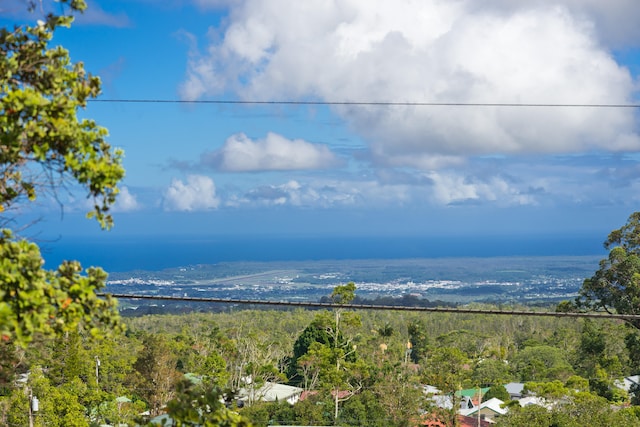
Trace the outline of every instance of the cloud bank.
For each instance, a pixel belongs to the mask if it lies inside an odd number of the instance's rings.
[[[611,2],[544,1],[524,2],[493,1],[481,9],[475,1],[442,2],[433,0],[417,2],[395,2],[362,0],[290,2],[248,0],[233,3],[227,27],[211,30],[211,42],[205,51],[192,51],[181,93],[184,99],[196,99],[232,90],[244,99],[274,100],[291,99],[481,103],[606,104],[632,102],[636,84],[627,69],[617,64],[607,43],[628,44],[637,26],[628,25],[638,9],[627,1]],[[603,151],[626,152],[640,149],[637,122],[632,109],[505,107],[466,107],[340,106],[333,110],[368,142],[371,160],[380,167],[407,167],[430,170],[458,164],[468,157],[497,154],[522,155]],[[258,169],[279,163],[238,162],[223,166],[224,151],[215,159],[221,167]],[[241,141],[230,144],[229,160],[236,146],[241,147]],[[267,145],[249,146],[254,153]],[[625,4],[632,12],[623,16]],[[617,17],[624,18],[615,26]]]

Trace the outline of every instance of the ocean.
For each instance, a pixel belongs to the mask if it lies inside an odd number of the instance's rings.
[[[373,237],[352,236],[300,237],[264,236],[216,236],[126,237],[111,237],[106,234],[104,238],[95,239],[71,238],[61,238],[57,241],[39,242],[47,268],[53,268],[66,259],[79,260],[84,267],[100,266],[109,272],[122,272],[140,270],[153,271],[189,265],[212,264],[223,262],[244,262],[340,260],[436,258],[448,257],[563,256],[604,255],[601,236],[574,235],[570,236],[549,235],[501,236],[477,236],[421,237],[417,236]]]

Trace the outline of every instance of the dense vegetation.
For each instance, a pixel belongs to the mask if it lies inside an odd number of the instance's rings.
[[[86,426],[98,423],[131,423],[147,410],[151,417],[165,412],[164,404],[184,394],[184,377],[198,378],[198,388],[223,391],[248,387],[242,380],[251,377],[256,388],[266,381],[290,382],[315,393],[292,406],[285,402],[253,402],[237,411],[256,425],[280,424],[351,425],[414,425],[421,415],[438,412],[421,390],[428,383],[449,394],[461,388],[494,387],[513,381],[527,382],[527,388],[540,396],[562,397],[566,402],[549,410],[542,407],[513,407],[498,425],[525,425],[524,419],[540,419],[539,425],[603,425],[602,419],[612,425],[640,425],[637,408],[612,409],[638,400],[614,385],[616,380],[640,372],[636,355],[627,351],[629,342],[640,342],[637,332],[621,321],[585,320],[539,317],[362,311],[260,311],[249,310],[213,314],[199,313],[171,316],[148,316],[129,319],[126,334],[98,340],[83,332],[71,333],[56,338],[37,338],[27,351],[9,342],[1,343],[1,372],[0,425],[27,425],[28,408],[27,389],[40,399],[40,410],[34,419],[37,426]],[[342,392],[335,421],[335,389]],[[15,382],[28,371],[27,382]],[[442,419],[451,419],[450,414],[441,414]]]

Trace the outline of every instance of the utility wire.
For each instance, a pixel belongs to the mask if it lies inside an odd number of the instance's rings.
[[[612,314],[571,312],[539,312],[519,310],[496,310],[461,308],[399,306],[364,304],[346,304],[311,302],[274,301],[266,300],[236,299],[196,297],[188,297],[149,295],[96,293],[96,295],[102,297],[109,295],[114,298],[127,299],[159,300],[233,304],[244,305],[258,305],[316,308],[341,308],[359,310],[409,311],[418,312],[470,314],[486,314],[518,316],[558,317],[581,318],[616,319],[627,321],[640,320],[640,315],[621,314],[613,313]]]
[[[571,103],[490,103],[458,102],[390,102],[366,101],[303,101],[281,100],[268,101],[250,100],[189,100],[167,99],[93,99],[88,102],[111,103],[163,104],[207,104],[230,105],[282,105],[305,106],[396,106],[451,107],[525,107],[548,108],[554,107],[569,108],[640,108],[640,104],[621,104],[615,103],[607,104]]]

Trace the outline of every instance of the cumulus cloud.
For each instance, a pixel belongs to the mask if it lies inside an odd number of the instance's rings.
[[[163,206],[165,210],[174,211],[193,211],[215,209],[219,206],[220,201],[216,195],[216,188],[213,180],[209,177],[198,175],[191,175],[187,177],[186,183],[178,179],[174,179],[171,184],[164,193]]]
[[[360,182],[356,181],[316,180],[304,183],[296,180],[291,180],[283,184],[261,185],[247,191],[242,195],[231,196],[225,203],[229,206],[289,206],[303,208],[321,208],[365,206],[365,200],[367,205],[371,206],[383,204],[384,194],[388,194],[392,200],[396,203],[403,191],[397,191],[397,186],[388,186],[386,191],[375,181]]]
[[[126,212],[138,210],[141,206],[136,197],[129,191],[128,187],[124,186],[120,188],[120,192],[117,197],[116,203],[114,207],[114,212]]]
[[[467,174],[432,172],[424,175],[423,179],[410,182],[394,182],[390,179],[385,183],[375,180],[349,181],[326,180],[303,183],[293,180],[281,185],[262,185],[249,190],[241,197],[232,197],[227,204],[233,206],[251,205],[256,206],[282,206],[322,208],[345,207],[371,208],[376,207],[386,208],[397,207],[412,203],[436,205],[452,205],[468,203],[493,203],[504,206],[523,205],[537,205],[536,193],[542,193],[542,189],[532,188],[527,184],[515,184],[503,177],[492,176],[484,178]]]
[[[592,22],[593,31],[603,43],[615,47],[636,46],[640,45],[640,29],[637,24],[640,19],[640,8],[635,0],[611,0],[607,1],[597,0],[565,0],[561,1],[555,0],[529,0],[525,2],[516,2],[509,0],[487,0],[480,5],[484,8],[492,7],[510,12],[525,7],[533,8],[546,7],[551,7],[561,4],[574,14]]]
[[[339,164],[338,158],[332,153],[326,145],[313,144],[300,139],[290,140],[278,134],[269,132],[264,139],[252,140],[242,133],[233,135],[227,139],[224,145],[218,150],[204,154],[201,159],[202,164],[221,171],[234,172],[274,171],[321,169],[328,168]]]
[[[497,176],[493,176],[486,180],[450,173],[445,173],[431,172],[429,177],[433,183],[432,190],[432,196],[436,204],[448,205],[472,202],[499,202],[503,204],[516,205],[528,205],[537,204],[533,194],[528,194],[515,187],[507,180]],[[529,188],[527,193],[536,193]]]
[[[315,98],[326,100],[486,103],[534,103],[555,104],[629,103],[636,87],[627,69],[616,63],[606,42],[629,40],[629,34],[637,31],[637,9],[626,0],[607,2],[550,1],[512,2],[496,0],[483,9],[473,0],[450,2],[427,0],[419,2],[395,2],[363,0],[293,2],[284,7],[279,1],[249,0],[233,3],[228,24],[204,52],[192,51],[186,79],[181,88],[183,97],[192,99],[233,89],[241,98],[268,100]],[[632,109],[463,107],[341,106],[334,110],[368,141],[372,160],[380,166],[409,167],[430,170],[458,164],[470,156],[501,153],[509,155],[567,153],[598,150],[629,151],[640,149],[636,118]],[[632,12],[622,20],[631,23],[613,27],[614,18],[622,15],[625,4]]]

